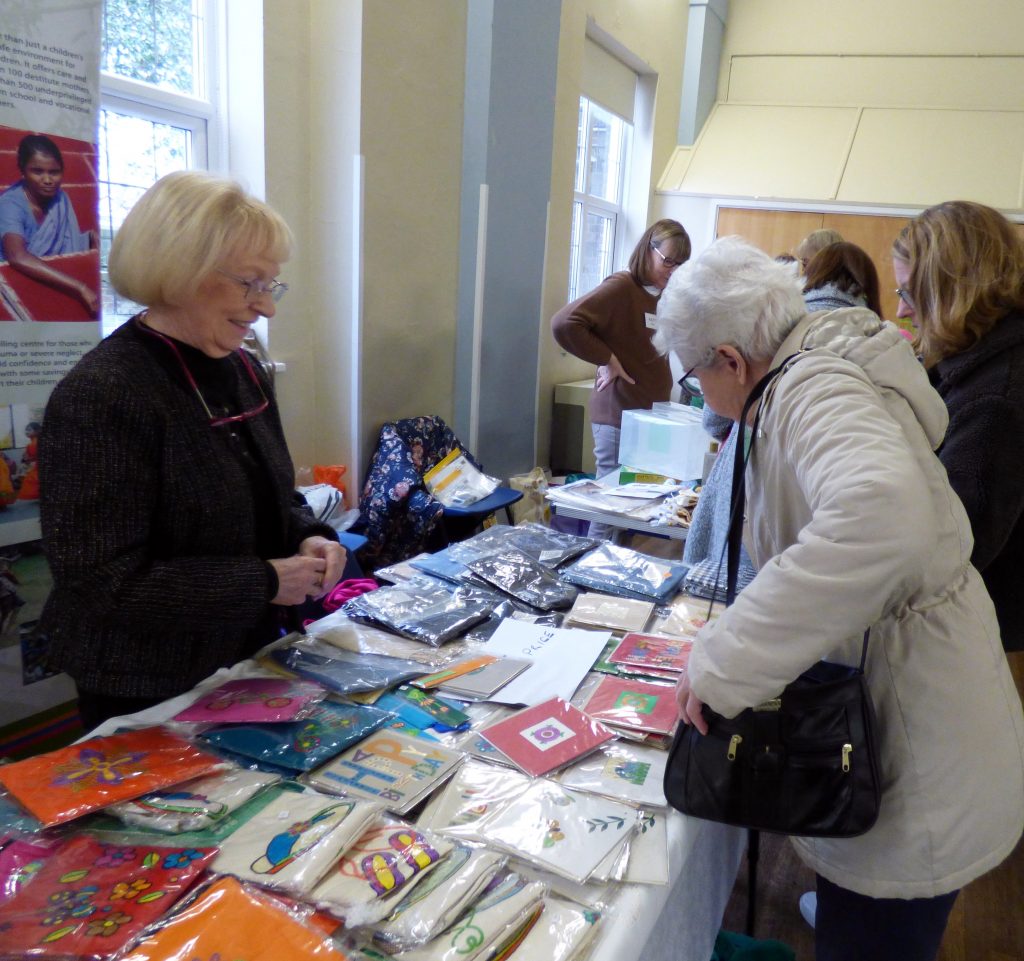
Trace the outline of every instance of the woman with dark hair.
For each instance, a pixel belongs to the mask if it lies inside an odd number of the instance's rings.
[[[92,315],[99,311],[98,293],[87,284],[70,276],[42,258],[91,250],[99,245],[95,231],[81,231],[71,201],[61,188],[64,164],[60,149],[48,136],[33,134],[22,138],[17,151],[17,163],[22,178],[0,195],[0,246],[5,260],[25,275],[55,288],[81,301]]]
[[[612,274],[594,289],[566,306],[551,319],[554,339],[566,352],[598,366],[590,402],[597,476],[603,476],[618,467],[618,447],[622,410],[651,408],[654,402],[669,400],[673,383],[669,363],[651,344],[653,320],[659,296],[675,269],[690,257],[691,242],[684,228],[677,221],[665,219],[653,223],[642,235],[629,259],[628,270]]]
[[[917,331],[916,346],[949,413],[949,427],[939,454],[953,487],[966,508],[974,536],[972,563],[981,573],[995,604],[1005,650],[1024,651],[1024,597],[1019,586],[1024,557],[1024,455],[1019,439],[1024,433],[1024,246],[1017,228],[994,209],[974,202],[951,201],[927,209],[904,228],[893,245],[893,264],[900,300],[897,316],[910,319]]]
[[[809,312],[847,307],[865,307],[881,317],[880,287],[877,271],[869,255],[857,245],[846,241],[840,241],[825,247],[812,257],[806,267],[804,283],[804,300]]]

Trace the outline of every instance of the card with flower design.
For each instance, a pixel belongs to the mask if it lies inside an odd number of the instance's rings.
[[[540,907],[547,890],[545,885],[536,881],[531,881],[513,872],[493,882],[482,895],[448,930],[422,947],[402,954],[402,961],[473,961],[478,958],[491,957],[491,949],[496,946]]]
[[[255,795],[280,779],[278,775],[233,766],[225,771],[110,806],[106,811],[126,824],[160,832],[179,834],[183,832],[203,830],[214,825],[249,801]]]
[[[519,768],[531,775],[540,776],[555,770],[589,753],[602,744],[615,739],[615,734],[602,724],[560,698],[555,697],[516,713],[506,719],[483,728],[479,733]]]
[[[604,746],[588,757],[566,768],[558,775],[557,780],[565,787],[600,795],[642,807],[666,807],[667,803],[664,793],[663,782],[668,753],[658,748],[619,740]]]
[[[106,958],[121,949],[145,928],[166,913],[196,879],[215,854],[215,849],[108,845],[83,835],[69,839],[39,871],[34,880],[0,908],[0,937],[5,955],[47,958]]]
[[[337,861],[342,854],[381,812],[381,805],[371,802],[332,798],[312,791],[300,794],[282,794],[224,841],[211,869],[217,873],[228,874],[300,897],[309,892]]]
[[[588,715],[613,726],[663,734],[672,733],[678,721],[678,711],[673,686],[624,677],[604,676],[583,705],[583,709]]]
[[[530,784],[530,779],[520,772],[471,759],[464,763],[443,789],[431,798],[418,820],[420,826],[431,828],[452,837],[485,842],[485,838],[478,833],[478,824],[487,813],[523,793]]]
[[[400,815],[405,813],[453,772],[463,758],[463,754],[437,743],[388,730],[377,732],[308,776],[308,783],[326,792],[379,800],[385,803],[390,811]]]
[[[294,721],[305,717],[312,705],[324,699],[326,691],[321,685],[305,680],[278,678],[241,678],[229,681],[204,694],[191,705],[174,716],[175,721],[199,723],[250,723]]]
[[[457,843],[448,854],[414,890],[407,892],[386,921],[378,926],[374,934],[374,941],[390,954],[408,950],[424,944],[449,927],[470,903],[475,901],[505,863],[505,858],[497,853]]]
[[[0,904],[10,900],[25,884],[34,879],[42,867],[50,858],[60,842],[55,839],[21,839],[8,836],[0,839]]]
[[[400,892],[408,891],[426,877],[452,850],[452,843],[440,836],[394,818],[387,818],[366,829],[307,897],[317,905],[344,919],[347,927],[356,927],[378,922],[394,910]]]
[[[630,850],[628,862],[620,880],[625,883],[637,883],[663,885],[669,882],[670,872],[668,835],[667,830],[666,811],[640,811],[637,830],[630,842]]]
[[[323,701],[312,708],[308,717],[298,721],[285,723],[223,726],[208,730],[201,737],[213,746],[256,761],[295,771],[307,771],[323,763],[392,721],[396,716],[391,712],[369,705]]]
[[[0,767],[0,782],[23,807],[47,826],[63,823],[103,807],[211,773],[222,765],[222,760],[199,750],[187,741],[161,728],[145,728],[102,737],[95,737],[58,750]]]
[[[612,800],[566,789],[550,781],[538,779],[521,795],[485,816],[478,827],[491,845],[575,881],[584,882],[597,867],[637,826],[636,808]]]
[[[540,918],[515,950],[516,961],[569,961],[580,956],[594,934],[601,916],[601,912],[573,904],[562,899],[549,896],[544,899],[544,909]]]
[[[677,674],[685,670],[692,645],[692,640],[639,633],[628,633],[608,659],[613,663],[632,666],[666,670]]]
[[[332,945],[325,934],[296,916],[270,896],[231,877],[224,877],[209,886],[190,904],[146,935],[121,961],[162,961],[169,958],[178,961],[284,961],[345,961],[346,955]]]

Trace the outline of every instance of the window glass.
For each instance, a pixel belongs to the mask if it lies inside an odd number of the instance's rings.
[[[161,89],[201,98],[205,97],[203,53],[205,46],[205,23],[202,14],[202,4],[195,0],[105,0],[103,18],[101,68],[104,72],[121,78],[151,85]]]

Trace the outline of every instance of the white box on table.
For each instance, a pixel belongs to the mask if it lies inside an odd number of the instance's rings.
[[[674,405],[672,411],[646,410],[623,411],[619,450],[619,462],[641,470],[664,475],[679,480],[691,480],[703,477],[704,455],[709,448],[710,438],[701,425],[702,413],[699,409]]]

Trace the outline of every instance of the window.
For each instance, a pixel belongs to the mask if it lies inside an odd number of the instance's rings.
[[[104,337],[136,312],[139,306],[120,298],[107,282],[106,265],[112,237],[139,196],[160,177],[175,170],[213,167],[211,129],[217,119],[217,106],[211,93],[216,89],[212,19],[218,6],[213,0],[104,0],[101,63],[101,106],[99,122],[99,175],[102,291],[103,295],[102,330]]]
[[[619,237],[619,225],[623,217],[624,189],[632,128],[625,120],[585,97],[580,97],[577,157],[572,224],[569,281],[569,301],[596,287],[612,271]]]

